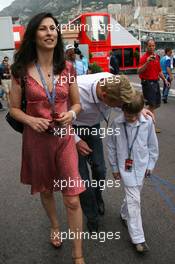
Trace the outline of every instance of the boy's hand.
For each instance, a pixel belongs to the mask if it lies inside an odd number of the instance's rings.
[[[151,175],[151,170],[146,170],[145,174],[145,178],[149,178]]]
[[[115,172],[117,173],[113,173],[113,175],[114,179],[119,180],[121,179],[121,176],[119,172]]]

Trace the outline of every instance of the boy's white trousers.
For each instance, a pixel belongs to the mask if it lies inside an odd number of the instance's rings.
[[[132,243],[136,244],[140,243],[145,242],[144,231],[143,232],[141,213],[141,202],[140,195],[143,185],[141,186],[139,185],[137,186],[130,187],[126,186],[124,187],[125,193],[125,197],[123,201],[123,203],[121,207],[121,217],[126,220],[127,220],[128,229],[132,242]]]

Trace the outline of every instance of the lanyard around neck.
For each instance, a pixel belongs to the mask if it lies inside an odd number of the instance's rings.
[[[128,150],[128,158],[131,159],[131,154],[133,147],[133,146],[138,135],[139,129],[140,126],[137,126],[136,134],[135,135],[133,140],[131,144],[131,146],[129,146],[129,140],[127,131],[126,126],[126,121],[124,124],[124,128],[127,142]]]
[[[99,106],[96,101],[95,98],[93,91],[93,85],[95,84],[92,84],[91,88],[91,92],[93,100],[98,110],[103,117],[107,125],[107,128],[109,123],[110,118],[110,114],[108,120],[102,111],[101,111]]]
[[[48,86],[45,80],[44,76],[42,72],[41,67],[37,62],[35,65],[41,80],[43,86],[46,93],[46,95],[50,104],[51,104],[53,108],[53,110],[55,105],[56,89],[56,83],[54,79],[54,74],[52,71],[52,92],[49,92]]]

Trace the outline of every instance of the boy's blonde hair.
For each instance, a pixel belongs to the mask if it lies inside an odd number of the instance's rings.
[[[141,112],[144,107],[144,98],[142,93],[138,91],[136,91],[135,95],[132,99],[132,102],[128,103],[126,103],[122,106],[122,110],[130,114],[137,114]]]
[[[100,86],[103,92],[104,91],[105,91],[107,95],[107,97],[113,101],[115,100],[119,100],[123,103],[129,103],[131,102],[133,97],[135,94],[135,90],[126,76],[122,75],[120,76],[114,75],[100,81]]]

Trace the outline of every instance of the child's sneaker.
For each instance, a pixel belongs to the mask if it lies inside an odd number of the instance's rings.
[[[144,243],[135,244],[136,251],[140,253],[144,253],[149,251],[149,248],[147,244],[145,243],[147,242],[142,242]]]

